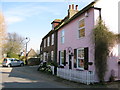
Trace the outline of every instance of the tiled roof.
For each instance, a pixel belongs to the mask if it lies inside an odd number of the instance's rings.
[[[93,5],[99,0],[96,0],[92,2],[81,10],[72,17],[70,18],[67,16],[63,19],[59,25],[55,27],[55,30],[58,30],[70,22],[78,17],[89,9],[95,6]]]

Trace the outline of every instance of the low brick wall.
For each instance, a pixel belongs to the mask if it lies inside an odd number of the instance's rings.
[[[32,66],[33,65],[39,65],[40,63],[40,59],[38,58],[29,58],[28,61],[28,65]]]

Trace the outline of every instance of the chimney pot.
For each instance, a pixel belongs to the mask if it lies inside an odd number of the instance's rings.
[[[72,8],[74,11],[74,4],[72,4]]]
[[[76,5],[76,10],[78,10],[78,5]]]
[[[71,9],[71,5],[69,5],[69,9]]]

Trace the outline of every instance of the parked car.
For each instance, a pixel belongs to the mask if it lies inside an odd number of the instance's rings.
[[[13,58],[5,58],[2,63],[2,66],[6,66],[10,67],[13,66],[24,66],[24,62],[20,60]]]

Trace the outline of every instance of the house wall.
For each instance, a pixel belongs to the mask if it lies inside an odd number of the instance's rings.
[[[78,38],[78,29],[79,31],[78,24],[79,20],[84,17],[85,13],[83,13],[83,14],[60,29],[59,28],[58,35],[58,49],[57,54],[58,52],[57,58],[57,62],[59,62],[59,51],[67,50],[68,47],[70,47],[73,49],[71,50],[77,49],[81,47],[83,48],[85,47],[89,47],[89,62],[93,62],[93,65],[89,66],[88,70],[91,71],[95,71],[94,58],[94,46],[93,42],[92,31],[96,24],[98,19],[99,14],[100,14],[98,10],[91,8],[88,12],[88,17],[85,17],[85,37],[81,38]],[[101,14],[102,18],[109,30],[115,33],[118,33],[118,1],[110,0],[109,3],[107,1],[107,5],[105,0],[99,0],[95,6],[96,7],[101,8]],[[120,56],[120,54],[118,52],[118,45],[115,45],[114,48],[111,49],[111,52],[108,59],[107,66],[108,64],[108,69],[105,76],[105,80],[108,81],[112,73],[110,72],[113,70],[114,70],[114,74],[116,78],[115,78],[116,80],[120,79],[118,75],[119,75],[120,67],[118,64],[118,56]],[[62,30],[66,31],[65,32],[65,43],[63,44],[61,44],[61,38],[60,40]],[[65,68],[69,68],[69,57],[68,59],[69,54],[67,52],[66,55],[66,62],[68,62],[68,64],[66,64]],[[75,69],[73,65],[74,63],[73,64],[74,57],[72,57],[72,69]],[[96,73],[95,80],[98,81],[97,75]]]
[[[42,46],[42,50],[41,53],[43,56],[44,58],[44,52],[45,52],[49,53],[48,58],[45,59],[45,61],[49,61],[50,63],[51,59],[51,51],[54,51],[53,60],[54,61],[56,62],[57,60],[57,32],[54,32],[50,34],[44,38],[43,37],[41,48]],[[51,45],[52,34],[54,33],[54,45]],[[47,39],[47,38],[50,37],[50,42],[48,47],[47,45],[48,40]],[[44,39],[46,39],[46,47],[44,47]],[[47,56],[46,55],[46,57],[47,57]],[[42,57],[42,59],[43,59],[43,58]]]
[[[59,53],[59,51],[61,51],[66,50],[66,62],[68,62],[68,63],[65,67],[65,68],[69,68],[69,60],[68,56],[69,54],[67,53],[67,48],[70,47],[72,48],[72,50],[80,48],[89,47],[89,62],[93,62],[94,63],[94,46],[92,38],[93,38],[92,35],[92,30],[94,27],[94,10],[92,7],[88,12],[88,17],[85,17],[85,13],[84,13],[80,16],[79,17],[72,21],[68,24],[62,28],[58,31],[58,52]],[[79,20],[83,18],[84,16],[85,18],[85,37],[79,38],[78,34],[79,26],[78,27]],[[60,40],[61,34],[61,30],[63,30],[64,28],[65,34],[65,43],[63,44],[61,44],[61,38]],[[89,66],[89,69],[90,71],[94,71],[95,70],[94,65],[93,63],[93,65]],[[72,57],[72,69],[75,69],[73,65],[73,60],[74,60],[73,58],[75,57]],[[57,59],[59,63],[59,54],[57,55]]]

